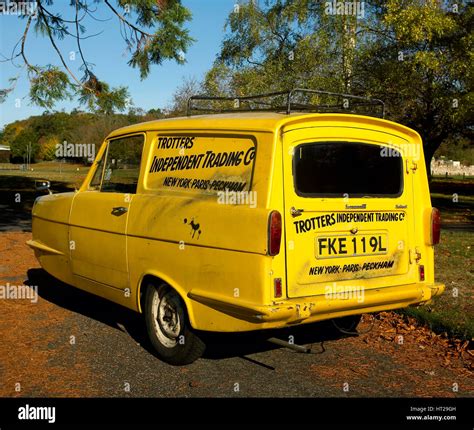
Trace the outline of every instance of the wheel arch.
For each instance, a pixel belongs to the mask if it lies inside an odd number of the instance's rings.
[[[195,327],[194,320],[194,316],[193,307],[191,301],[187,295],[186,291],[176,282],[170,278],[162,274],[151,272],[153,273],[149,273],[143,274],[141,278],[138,286],[137,295],[137,305],[139,313],[143,313],[145,297],[146,288],[148,283],[152,283],[156,284],[165,283],[175,290],[177,292],[184,304],[187,315],[190,323],[193,328]]]

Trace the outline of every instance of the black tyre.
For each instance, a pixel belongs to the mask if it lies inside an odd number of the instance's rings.
[[[201,357],[205,349],[205,344],[193,331],[190,325],[184,303],[178,293],[167,284],[163,283],[158,285],[152,284],[148,285],[146,291],[144,313],[148,335],[152,344],[158,355],[162,360],[170,364],[177,365],[184,365],[189,364]]]

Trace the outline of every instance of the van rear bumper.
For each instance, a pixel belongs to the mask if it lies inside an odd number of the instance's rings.
[[[439,283],[429,284],[412,284],[366,290],[361,294],[355,297],[343,298],[329,298],[323,295],[284,300],[275,302],[271,305],[256,305],[239,301],[232,301],[226,297],[218,296],[208,292],[193,290],[188,294],[190,298],[233,317],[254,323],[260,323],[261,328],[276,328],[291,324],[306,323],[356,314],[375,312],[406,307],[408,306],[426,303],[434,296],[442,294],[445,288],[444,284]]]

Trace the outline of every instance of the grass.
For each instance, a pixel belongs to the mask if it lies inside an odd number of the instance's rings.
[[[443,295],[434,298],[432,304],[416,308],[408,308],[400,311],[414,317],[423,324],[427,324],[434,331],[438,333],[446,333],[451,337],[469,340],[474,339],[474,256],[473,252],[474,244],[474,179],[465,178],[455,179],[438,178],[434,177],[430,185],[432,205],[441,210],[442,225],[447,228],[442,229],[441,240],[435,249],[435,274],[436,280],[442,282],[447,286]]]
[[[55,162],[42,162],[31,165],[31,170],[26,171],[18,169],[18,165],[4,164],[0,164],[0,175],[30,178],[35,179],[45,179],[54,182],[60,182],[68,184],[73,188],[79,188],[88,172],[90,167],[82,164],[61,163]]]
[[[441,211],[441,219],[443,224],[470,224],[474,225],[474,179],[468,179],[456,180],[440,178],[433,178],[430,185],[432,205]]]
[[[421,322],[429,325],[432,330],[438,333],[446,332],[449,336],[464,339],[474,339],[474,293],[473,289],[474,281],[474,232],[442,230],[441,243],[435,247],[435,274],[436,280],[442,282],[447,286],[443,295],[434,298],[431,305],[405,309],[401,312],[414,317]]]
[[[437,199],[444,199],[455,202],[457,198],[458,202],[465,203],[469,203],[473,204],[474,202],[474,194],[472,197],[471,195],[467,196],[463,195],[459,196],[459,195],[456,197],[452,195],[447,195],[439,193],[431,193],[431,197]]]

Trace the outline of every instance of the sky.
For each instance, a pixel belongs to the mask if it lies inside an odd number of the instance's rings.
[[[130,56],[125,50],[125,44],[119,32],[118,20],[105,5],[99,5],[96,16],[107,20],[100,23],[89,18],[86,22],[88,36],[102,31],[100,35],[83,41],[82,48],[87,61],[94,64],[94,72],[98,78],[107,82],[112,86],[128,86],[134,106],[147,110],[153,108],[164,108],[171,100],[171,96],[184,79],[193,77],[199,79],[212,65],[220,49],[227,17],[233,10],[236,0],[183,0],[183,4],[191,11],[193,18],[186,25],[195,41],[188,50],[185,65],[179,65],[172,61],[166,61],[160,66],[152,65],[150,75],[141,82],[138,70],[127,65]],[[20,76],[19,81],[4,103],[0,104],[0,129],[8,123],[42,113],[44,109],[30,104],[28,97],[29,85],[24,68],[15,67],[9,62],[0,62],[0,88],[9,88],[9,78]],[[26,43],[25,52],[30,63],[42,65],[50,64],[62,66],[48,39],[30,30]],[[13,47],[22,36],[27,21],[16,16],[0,15],[0,50],[1,58],[10,57]],[[78,69],[80,61],[75,40],[70,37],[57,42],[70,67],[78,77],[83,75]],[[51,12],[60,12],[64,19],[73,18],[74,10],[69,5],[69,0],[55,0],[54,4],[48,8]],[[77,101],[56,103],[54,109],[68,112],[79,105]],[[76,51],[76,59],[71,61],[68,54],[72,51]],[[22,66],[22,62],[18,59],[15,64]]]

